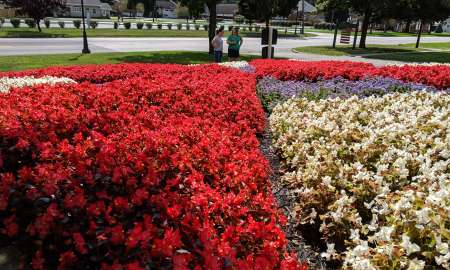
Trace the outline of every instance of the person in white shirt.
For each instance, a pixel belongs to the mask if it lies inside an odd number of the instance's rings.
[[[223,42],[224,30],[221,26],[216,32],[216,34],[211,43],[214,48],[214,55],[215,61],[216,63],[220,63],[222,61],[223,51]]]

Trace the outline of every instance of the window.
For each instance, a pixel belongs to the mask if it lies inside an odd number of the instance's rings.
[[[95,7],[92,12],[94,14],[96,14],[96,10],[97,11]]]
[[[81,7],[79,6],[73,6],[72,8],[72,12],[81,12]]]

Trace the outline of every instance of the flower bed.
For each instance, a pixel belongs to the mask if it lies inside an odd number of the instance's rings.
[[[316,100],[328,98],[349,98],[353,96],[357,96],[361,98],[372,96],[382,96],[389,93],[399,92],[426,91],[435,92],[438,90],[431,86],[414,83],[407,83],[396,79],[380,77],[367,77],[359,81],[352,81],[339,77],[328,80],[324,80],[315,82],[301,81],[284,81],[278,80],[272,77],[265,77],[260,79],[257,85],[258,94],[266,111],[270,111],[279,103],[293,97],[304,97],[310,100]],[[450,93],[450,88],[445,91]]]
[[[450,256],[449,250],[450,214],[450,95],[443,93],[420,92],[398,93],[377,97],[341,99],[311,100],[304,98],[293,98],[275,108],[270,118],[275,144],[285,159],[287,172],[282,179],[295,201],[294,214],[300,229],[314,229],[319,231],[328,248],[322,255],[327,259],[343,263],[343,268],[356,269],[422,269],[426,267],[430,269],[449,268]]]
[[[45,85],[13,89],[0,97],[0,241],[0,245],[15,243],[24,255],[23,263],[35,269],[99,269],[299,269],[301,265],[287,253],[285,236],[279,226],[285,222],[285,217],[279,213],[270,188],[268,164],[260,152],[256,134],[264,129],[264,114],[255,93],[255,79],[253,75],[215,65],[192,67],[172,65],[127,65],[118,65],[54,68],[16,73],[9,75],[62,76],[76,80],[81,84]]]
[[[71,79],[62,77],[63,78],[56,77],[46,76],[38,78],[27,76],[25,77],[17,77],[19,78],[14,77],[10,78],[11,77],[4,77],[0,78],[0,93],[7,93],[10,89],[15,87],[18,88],[42,84],[48,84],[53,85],[63,83],[61,84],[66,84],[77,83]]]
[[[378,68],[371,64],[345,61],[318,61],[314,62],[283,60],[263,60],[260,59],[250,62],[257,70],[256,74],[260,78],[271,76],[281,80],[304,80],[315,81],[323,79],[331,79],[336,77],[340,77],[351,80],[359,80],[368,76],[380,76],[393,78],[405,81],[426,84],[441,89],[450,88],[450,79],[448,75],[450,72],[450,66],[446,65],[419,66],[415,65],[393,66],[387,66]]]

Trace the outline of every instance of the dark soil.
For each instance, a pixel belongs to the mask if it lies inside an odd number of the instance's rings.
[[[288,219],[288,224],[282,229],[285,231],[288,242],[288,249],[297,253],[298,258],[301,262],[305,262],[309,264],[309,269],[329,269],[324,261],[320,256],[320,252],[317,247],[309,245],[296,226],[291,216],[293,202],[289,195],[289,190],[284,186],[280,180],[282,174],[281,172],[279,156],[277,154],[275,150],[272,146],[272,135],[269,126],[267,114],[266,117],[266,126],[265,131],[260,138],[260,149],[270,164],[272,169],[272,173],[270,177],[273,193],[277,200],[280,208],[281,208]]]

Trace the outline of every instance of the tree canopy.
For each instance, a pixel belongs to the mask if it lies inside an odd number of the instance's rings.
[[[51,13],[56,10],[65,6],[65,0],[4,0],[0,2],[5,4],[11,7],[18,8],[19,12],[30,17],[34,19],[40,32],[41,32],[40,21],[45,18],[46,15]]]
[[[299,0],[240,0],[239,5],[240,10],[240,14],[247,18],[249,20],[262,20],[266,22],[266,25],[269,25],[270,19],[276,16],[288,17],[294,9],[296,9]]]

